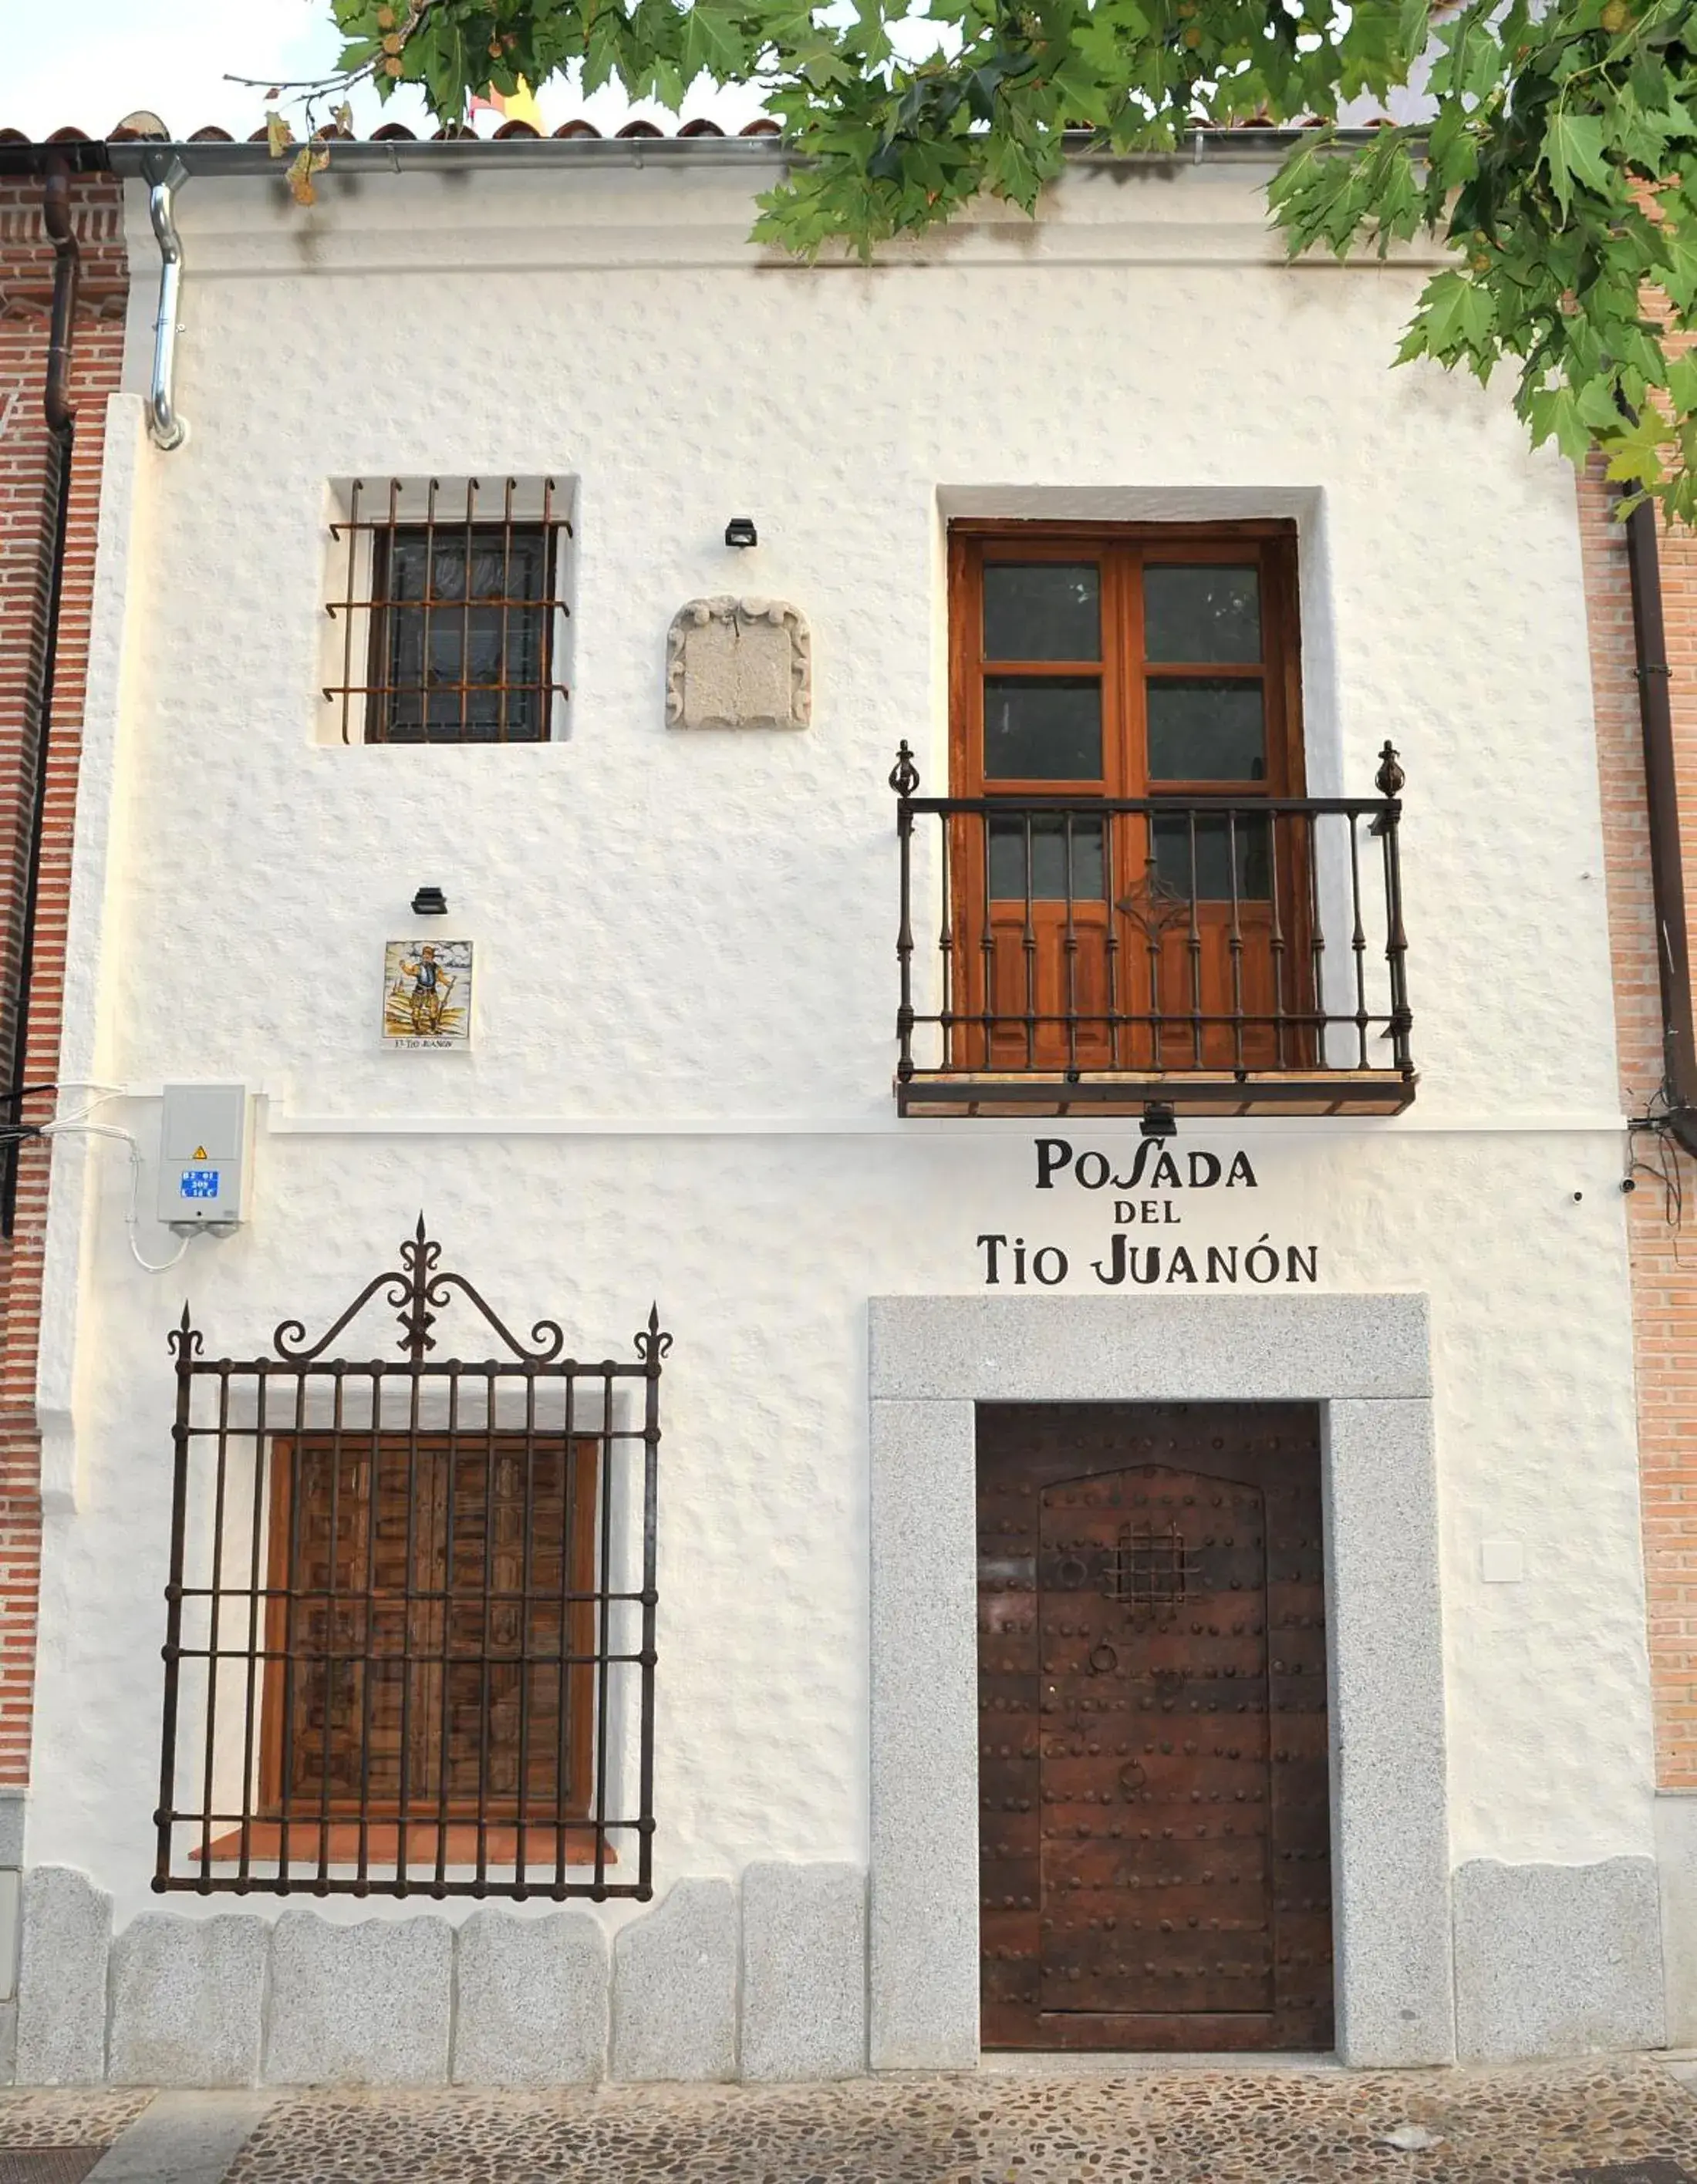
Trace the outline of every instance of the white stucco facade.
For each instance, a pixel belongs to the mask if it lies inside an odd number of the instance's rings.
[[[1254,1184],[1175,1193],[1168,1240],[1318,1254],[1266,1295],[1421,1297],[1430,1320],[1429,1406],[1442,1616],[1443,1797],[1449,1867],[1598,1869],[1655,1856],[1617,1084],[1590,688],[1571,472],[1527,448],[1504,396],[1390,359],[1424,267],[1282,265],[1249,163],[1075,171],[1035,225],[988,215],[877,267],[795,268],[751,248],[748,163],[631,158],[508,171],[332,175],[310,214],[267,179],[191,181],[179,203],[188,268],[177,393],[188,444],[162,456],[121,398],[111,425],[73,912],[66,1078],[122,1089],[90,1117],[135,1134],[149,1210],[162,1084],[240,1080],[263,1095],[249,1224],[152,1275],[126,1249],[126,1150],[71,1134],[58,1147],[42,1374],[47,1518],[26,1867],[73,1868],[111,1899],[114,1925],[232,1908],[150,1893],[170,1476],[171,1329],[187,1295],[212,1351],[252,1357],[285,1316],[326,1327],[424,1212],[446,1255],[515,1325],[556,1317],[581,1356],[626,1355],[653,1299],[671,1333],[661,1461],[656,1858],[659,1892],[776,1861],[863,1869],[871,1854],[868,1301],[1021,1295],[986,1281],[986,1233],[1063,1247],[1069,1270],[1045,1302],[1098,1297],[1115,1192],[1036,1184],[1038,1138],[1132,1159],[1136,1120],[897,1122],[891,1097],[896,895],[890,761],[905,736],[930,789],[947,782],[944,543],[950,515],[1297,519],[1309,788],[1365,795],[1387,737],[1408,768],[1401,843],[1419,1097],[1400,1118],[1181,1123],[1178,1148],[1245,1153]],[[343,747],[318,691],[334,482],[471,475],[560,480],[573,515],[567,733],[534,748]],[[662,689],[666,630],[684,600],[734,591],[792,600],[812,626],[812,725],[787,732],[668,731]],[[380,1052],[372,1020],[382,951],[421,883],[439,883],[479,953],[476,1044],[468,1054]],[[146,385],[152,242],[136,198],[130,386]],[[1482,1547],[1518,1541],[1521,1580],[1486,1582]],[[377,1897],[316,1907],[332,1922],[406,1915]],[[761,543],[742,556],[719,543],[728,517],[750,512]],[[164,1259],[172,1240],[144,1217],[142,1250]]]

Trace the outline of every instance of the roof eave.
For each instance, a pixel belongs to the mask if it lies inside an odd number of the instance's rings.
[[[451,138],[418,140],[329,139],[334,166],[346,172],[456,171],[466,169],[624,168],[679,164],[769,171],[793,156],[779,136],[696,136]],[[75,138],[37,143],[0,142],[0,175],[40,172],[49,154],[57,153],[76,172],[111,172],[125,179],[142,177],[148,156],[173,153],[188,174],[212,179],[269,176],[281,179],[282,166],[264,142],[131,139],[111,142]],[[1169,169],[1203,159],[1262,164],[1281,155],[1311,132],[1299,128],[1201,129],[1187,134],[1181,149],[1170,153],[1119,153],[1094,148],[1090,131],[1069,135],[1069,156],[1094,164]],[[1373,130],[1337,131],[1337,141],[1350,147],[1372,142]]]

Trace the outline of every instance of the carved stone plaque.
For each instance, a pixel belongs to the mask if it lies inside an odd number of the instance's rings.
[[[788,728],[809,726],[811,716],[811,638],[807,621],[795,607],[783,601],[721,596],[690,601],[674,616],[667,637],[667,721],[671,727]]]

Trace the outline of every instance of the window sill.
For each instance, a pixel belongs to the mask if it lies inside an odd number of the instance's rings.
[[[288,1821],[258,1820],[215,1836],[204,1850],[197,1843],[188,1853],[194,1864],[234,1864],[242,1858],[244,1839],[249,1864],[276,1865],[282,1860],[285,1824],[289,1839],[288,1866],[294,1871],[360,1864],[362,1828],[358,1819],[332,1819],[326,1831],[315,1819]],[[410,1820],[406,1826],[408,1874],[434,1874],[442,1847],[444,1868],[475,1868],[478,1864],[478,1829],[475,1821],[450,1822],[444,1831],[433,1820]],[[397,1866],[401,1828],[394,1819],[367,1821],[363,1829],[364,1863],[367,1869]],[[518,1860],[518,1826],[505,1820],[484,1826],[482,1863],[486,1869],[513,1868]],[[555,1823],[538,1820],[526,1823],[526,1872],[552,1873],[556,1868]],[[567,1868],[595,1867],[595,1830],[586,1823],[567,1823],[563,1829]],[[608,1869],[620,1863],[611,1841],[603,1848],[602,1863]]]

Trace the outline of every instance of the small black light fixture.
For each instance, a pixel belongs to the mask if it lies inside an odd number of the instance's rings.
[[[1140,1135],[1144,1139],[1159,1142],[1169,1140],[1175,1137],[1177,1128],[1174,1107],[1170,1102],[1156,1100],[1145,1104],[1140,1125]]]
[[[724,534],[724,542],[727,546],[740,549],[751,549],[758,545],[757,532],[753,519],[744,515],[732,517],[727,525]]]
[[[439,886],[427,885],[419,887],[411,900],[411,911],[416,916],[448,915],[449,905],[444,891]]]

